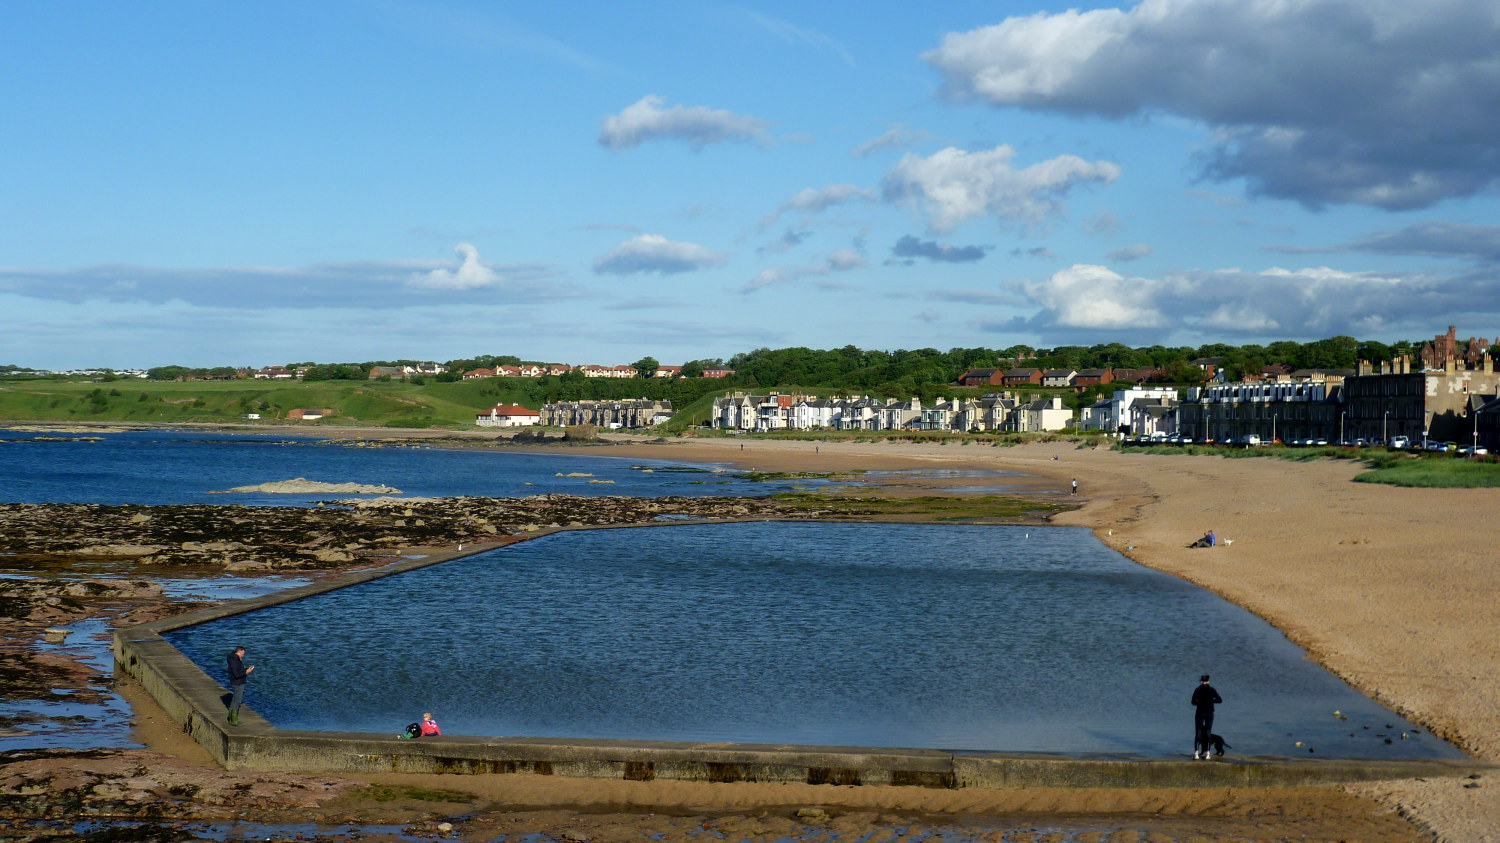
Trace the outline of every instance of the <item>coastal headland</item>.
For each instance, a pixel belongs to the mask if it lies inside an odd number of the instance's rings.
[[[725,464],[761,471],[838,472],[930,468],[997,469],[1024,473],[983,482],[1067,495],[1071,479],[1079,481],[1078,507],[1054,514],[1053,523],[1090,527],[1104,541],[1138,562],[1193,581],[1268,619],[1331,671],[1482,759],[1500,760],[1500,686],[1492,680],[1500,655],[1492,631],[1500,627],[1491,557],[1494,534],[1486,515],[1500,500],[1500,490],[1408,490],[1349,482],[1362,468],[1354,463],[1130,454],[1057,442],[1015,447],[714,439],[651,441],[622,436],[611,444],[577,448],[576,453]],[[145,769],[136,778],[195,776],[205,793],[224,792],[219,806],[234,805],[239,783],[293,795],[303,816],[411,819],[483,806],[507,808],[474,826],[514,833],[576,829],[589,839],[635,839],[650,829],[677,840],[705,828],[774,838],[820,822],[847,832],[895,824],[935,827],[1099,829],[1097,839],[1181,840],[1231,836],[1239,839],[1488,840],[1500,824],[1500,792],[1491,780],[1438,780],[1266,791],[994,791],[951,793],[912,788],[845,788],[829,786],[585,781],[539,776],[383,776],[361,781],[286,776],[254,777],[209,771],[197,751],[145,696],[122,681],[123,691],[136,707],[139,738],[151,749],[98,752],[92,760],[53,758],[51,767]],[[51,753],[35,752],[6,759],[0,789],[12,804]],[[973,487],[976,480],[929,475],[881,483],[880,493],[896,496],[940,494],[945,486]],[[1209,528],[1233,542],[1208,551],[1185,546]],[[380,802],[369,788],[397,796]],[[410,430],[379,433],[416,438]]]

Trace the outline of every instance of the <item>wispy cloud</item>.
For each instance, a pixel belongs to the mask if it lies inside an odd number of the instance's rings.
[[[749,294],[770,287],[810,277],[825,276],[831,273],[847,271],[866,266],[868,262],[864,255],[852,249],[839,249],[829,254],[821,260],[801,266],[781,267],[764,269],[738,291],[742,294]]]
[[[736,7],[749,19],[775,36],[784,43],[807,46],[836,56],[851,68],[857,66],[853,55],[842,43],[820,32],[801,27],[781,19],[772,17],[743,7]]]
[[[1464,224],[1442,221],[1429,221],[1414,224],[1398,230],[1376,232],[1359,239],[1332,246],[1308,247],[1268,246],[1268,251],[1292,254],[1311,254],[1337,252],[1361,252],[1377,254],[1448,258],[1481,263],[1500,264],[1500,226]]]
[[[762,229],[767,228],[777,223],[784,214],[795,211],[811,214],[818,213],[836,205],[874,200],[873,191],[850,184],[834,184],[819,188],[807,188],[799,191],[773,211],[763,216],[759,223]]]
[[[663,107],[664,99],[655,95],[648,95],[614,115],[607,117],[598,137],[599,144],[614,149],[622,149],[655,140],[676,140],[687,144],[696,151],[710,144],[735,141],[765,143],[767,122],[751,116],[699,106],[679,106]]]
[[[889,149],[902,149],[931,142],[937,138],[926,130],[911,130],[900,124],[894,124],[886,132],[859,145],[852,150],[852,154],[858,157],[864,157],[878,151]]]
[[[1151,256],[1155,251],[1149,244],[1139,243],[1110,251],[1107,256],[1110,260],[1118,262],[1128,262]]]

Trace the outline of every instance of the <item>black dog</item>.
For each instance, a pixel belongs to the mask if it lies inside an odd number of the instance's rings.
[[[1230,747],[1220,735],[1210,733],[1209,740],[1210,747],[1216,756],[1222,757],[1225,753],[1225,749]]]

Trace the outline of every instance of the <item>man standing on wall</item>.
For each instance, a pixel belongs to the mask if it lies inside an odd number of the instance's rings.
[[[228,714],[228,721],[231,725],[240,726],[239,711],[242,704],[245,686],[248,678],[248,674],[255,669],[253,665],[249,666],[244,665],[243,658],[246,653],[246,648],[242,645],[235,648],[227,657],[227,669],[231,693]]]
[[[1222,702],[1220,695],[1210,684],[1210,675],[1204,673],[1200,680],[1200,684],[1194,691],[1191,697],[1191,703],[1195,708],[1194,760],[1206,760],[1210,758],[1210,747],[1215,705]]]

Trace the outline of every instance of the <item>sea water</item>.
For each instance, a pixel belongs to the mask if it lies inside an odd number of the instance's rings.
[[[583,531],[555,535],[174,632],[169,640],[221,682],[227,650],[243,642],[254,665],[247,703],[280,728],[395,733],[430,710],[448,734],[799,744],[1168,756],[1191,752],[1193,724],[1189,696],[1204,672],[1224,697],[1215,727],[1236,753],[1347,758],[1463,757],[1327,673],[1268,623],[1196,586],[1137,565],[1077,528],[811,523],[749,523]]]
[[[424,447],[359,447],[308,437],[147,430],[100,434],[52,434],[57,442],[32,432],[0,431],[0,501],[21,503],[310,505],[321,499],[360,497],[346,493],[287,494],[258,492],[223,494],[228,489],[299,478],[332,483],[355,483],[393,487],[406,496],[524,496],[554,493],[581,495],[657,496],[762,495],[798,487],[811,488],[826,484],[824,480],[756,481],[718,466],[559,453],[459,450]]]

